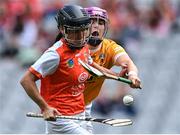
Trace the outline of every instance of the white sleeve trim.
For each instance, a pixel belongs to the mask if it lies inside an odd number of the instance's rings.
[[[127,53],[126,52],[122,52],[117,54],[114,56],[114,65],[116,63],[117,59],[123,55],[127,55]]]
[[[55,72],[58,66],[60,61],[60,57],[58,53],[53,49],[49,49],[31,66],[35,69],[35,70],[41,74],[43,78],[46,76],[51,74]]]

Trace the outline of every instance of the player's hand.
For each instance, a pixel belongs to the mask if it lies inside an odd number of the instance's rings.
[[[132,88],[141,88],[141,81],[137,75],[132,75],[128,76],[128,79],[132,81],[132,84],[129,86]]]
[[[47,108],[43,110],[43,118],[48,121],[56,121],[56,115],[61,115],[55,108],[51,107],[47,107]]]

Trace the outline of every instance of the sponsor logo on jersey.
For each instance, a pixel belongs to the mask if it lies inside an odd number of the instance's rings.
[[[99,57],[99,59],[103,60],[105,58],[105,54],[100,54]]]
[[[85,82],[88,78],[88,73],[86,72],[84,72],[80,74],[78,78],[78,80],[80,83]]]
[[[78,96],[82,93],[83,93],[85,88],[85,84],[84,83],[80,83],[82,84],[75,85],[71,87],[71,92],[72,96]]]
[[[70,69],[71,68],[74,66],[74,62],[73,59],[71,59],[67,61],[67,65]]]

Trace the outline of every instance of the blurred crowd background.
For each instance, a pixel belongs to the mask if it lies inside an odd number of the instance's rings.
[[[131,118],[134,122],[133,126],[118,128],[114,128],[107,126],[98,124],[94,124],[94,133],[107,133],[111,134],[132,133],[180,133],[180,116],[178,112],[180,111],[180,86],[178,82],[180,79],[179,63],[180,53],[180,0],[0,0],[0,134],[9,133],[44,133],[45,129],[45,125],[43,120],[28,118],[24,115],[29,111],[39,112],[39,108],[28,97],[19,83],[20,79],[29,66],[36,61],[39,57],[48,47],[52,46],[58,33],[57,26],[54,18],[59,8],[66,4],[77,4],[83,7],[97,6],[107,10],[110,22],[107,37],[112,39],[124,47],[139,69],[139,73],[143,86],[143,90],[136,90],[130,89],[127,85],[111,80],[106,81],[102,88],[103,89],[99,96],[94,102],[92,115],[95,117],[112,118]],[[126,94],[130,94],[134,96],[135,101],[132,106],[126,106],[122,104],[122,97]],[[118,68],[114,66],[113,70],[119,72]]]

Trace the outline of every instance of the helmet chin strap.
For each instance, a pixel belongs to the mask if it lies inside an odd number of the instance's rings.
[[[65,38],[66,43],[67,43],[69,48],[72,50],[79,50],[83,48],[85,46],[78,47],[74,46],[71,42],[70,44]]]
[[[79,47],[71,46],[69,43],[68,47],[72,50],[79,50],[83,48],[85,46]]]
[[[102,41],[101,39],[94,37],[90,37],[88,41],[88,44],[95,47],[99,45]]]

